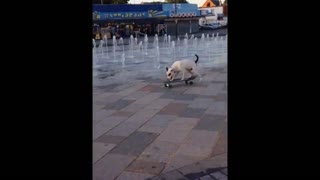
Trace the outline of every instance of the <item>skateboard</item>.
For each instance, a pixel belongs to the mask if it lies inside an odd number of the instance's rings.
[[[167,80],[164,84],[165,87],[170,88],[173,86],[171,85],[172,83],[183,82],[184,80],[185,84],[193,85],[193,81],[191,80],[193,80],[197,77],[195,76],[191,76],[190,78],[183,80],[179,79],[175,79],[172,81]]]

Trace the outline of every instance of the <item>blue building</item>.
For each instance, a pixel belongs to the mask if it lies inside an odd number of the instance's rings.
[[[200,12],[198,9],[197,4],[192,4],[185,3],[181,4],[160,4],[142,4],[138,5],[134,4],[116,5],[103,5],[97,4],[93,5],[93,22],[96,26],[103,30],[103,33],[108,33],[109,39],[111,35],[125,36],[129,36],[135,32],[145,33],[152,35],[156,33],[160,35],[166,33],[172,36],[176,35],[176,24],[177,26],[177,32],[179,35],[187,33],[193,33],[199,31],[199,25],[198,21],[200,17]],[[97,33],[97,27],[93,30]]]

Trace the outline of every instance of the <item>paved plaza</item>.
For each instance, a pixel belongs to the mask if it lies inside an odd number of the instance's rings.
[[[126,67],[122,66],[118,60],[121,56],[121,47],[114,58],[110,52],[110,59],[105,54],[95,54],[96,62],[100,62],[93,79],[93,180],[129,180],[160,179],[164,180],[187,179],[216,179],[227,180],[227,74],[226,41],[219,41],[207,38],[201,41],[189,40],[188,45],[178,44],[177,49],[173,50],[164,44],[160,44],[160,68],[155,68],[154,63],[156,58],[153,53],[154,49],[151,44],[147,53],[135,51],[134,58],[126,58]],[[199,69],[203,80],[195,79],[193,85],[187,85],[183,82],[173,84],[172,88],[164,88],[165,74],[165,67],[171,65],[174,58],[180,59],[185,57],[195,59],[193,53],[199,54]],[[126,53],[130,55],[130,51],[125,50]]]
[[[227,70],[225,66],[221,68],[213,69],[204,75],[201,82],[195,81],[194,85],[176,84],[170,89],[164,87],[162,82],[155,82],[151,79],[142,80],[138,83],[126,85],[110,85],[101,89],[97,89],[94,93],[93,122],[93,172],[95,180],[120,179],[145,179],[172,171],[197,162],[226,153],[227,123]],[[218,167],[227,167],[225,158]]]

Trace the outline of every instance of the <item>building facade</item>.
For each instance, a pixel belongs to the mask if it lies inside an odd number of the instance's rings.
[[[98,33],[100,38],[106,35],[109,39],[114,35],[124,37],[132,35],[145,34],[152,35],[157,34],[161,35],[165,34],[172,35],[178,34],[193,33],[199,31],[199,24],[200,12],[195,4],[143,4],[107,5],[94,4],[92,16],[94,25],[93,26],[94,39]]]
[[[222,22],[223,24],[224,18],[224,9],[222,5],[221,1],[215,0],[206,0],[200,8],[199,8],[201,16],[202,16],[199,20],[199,25],[201,26],[205,24],[211,24],[217,22]]]

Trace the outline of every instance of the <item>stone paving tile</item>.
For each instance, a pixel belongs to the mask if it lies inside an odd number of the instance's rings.
[[[140,173],[130,172],[125,171],[121,173],[120,176],[117,177],[116,180],[144,180],[148,178],[155,176],[153,175],[144,173]]]
[[[218,93],[217,96],[214,97],[214,100],[217,101],[227,101],[227,94],[225,93]]]
[[[163,173],[165,173],[173,170],[178,169],[187,165],[189,165],[197,162],[202,160],[206,158],[207,157],[195,156],[191,156],[181,155],[181,154],[173,157],[169,163],[168,163],[163,171]]]
[[[108,144],[106,145],[102,143],[95,143],[94,141],[93,146],[93,163],[97,162],[97,161],[110,151],[112,149],[117,145],[113,144]]]
[[[170,99],[179,100],[186,100],[193,101],[196,96],[194,95],[190,95],[182,94],[178,92],[166,92],[168,93],[164,93],[160,98]]]
[[[162,109],[159,113],[159,114],[174,115],[179,115],[186,109],[188,105],[183,103],[171,103],[169,104]]]
[[[226,115],[227,113],[227,103],[225,102],[214,102],[216,103],[211,104],[206,111],[205,114],[220,115]]]
[[[227,167],[227,153],[225,153],[223,154],[209,158],[199,162],[200,166],[204,169],[212,168],[216,168]]]
[[[225,177],[218,179],[221,180],[228,180],[228,176],[225,176]]]
[[[214,80],[219,81],[227,81],[227,73],[219,73],[214,79]]]
[[[195,100],[187,107],[194,108],[200,108],[204,109],[208,108],[212,103],[213,105],[214,101],[212,97],[212,99],[208,98],[195,98]]]
[[[93,180],[107,180],[115,179],[135,158],[134,156],[125,155],[115,154],[108,154],[106,155],[96,163],[93,166]]]
[[[215,178],[218,179],[220,179],[226,176],[226,175],[218,171],[216,172],[215,172],[211,174],[210,175]]]
[[[214,148],[213,148],[211,156],[216,156],[222,154],[227,153],[227,147],[228,149],[227,144],[228,146],[227,139],[227,127],[225,127],[221,133],[218,135],[220,135],[218,140]]]
[[[172,171],[177,171],[187,179],[201,179],[208,175],[212,177],[212,179],[216,179],[214,177],[210,175],[216,172],[221,172],[221,173],[226,175],[227,174],[223,173],[227,171],[226,165],[227,161],[227,155],[225,152],[225,154],[215,157],[198,161],[196,161],[193,163],[181,167],[174,170]],[[175,169],[173,168],[168,167],[162,172],[171,173],[170,169]],[[161,176],[166,173],[163,173],[155,177],[152,177],[152,179],[161,179]],[[223,176],[222,179],[226,177],[228,176]]]
[[[147,84],[149,83],[138,83],[138,84],[126,89],[122,90],[116,93],[118,94],[115,95],[118,95],[122,97],[126,96],[136,91],[137,91],[145,86],[149,85]]]
[[[207,109],[195,108],[186,108],[180,115],[180,117],[184,117],[197,118],[201,118],[206,110]]]
[[[122,123],[117,126],[108,132],[107,135],[114,136],[122,136],[126,137],[128,136],[138,129],[141,125],[141,123],[127,122],[126,121]]]
[[[170,91],[182,93],[189,89],[191,87],[188,85],[182,84],[181,83],[178,87],[175,83],[174,88],[171,88]]]
[[[133,112],[119,111],[116,112],[111,115],[118,116],[128,117],[129,118],[130,117],[135,113]]]
[[[226,175],[228,175],[228,169],[226,168],[225,168],[220,171]]]
[[[220,92],[221,92],[224,86],[224,84],[220,84],[221,83],[217,84],[210,84],[205,90],[202,94],[203,95],[211,95],[215,96]]]
[[[116,126],[125,120],[126,120],[126,117],[115,116],[111,116],[99,122],[93,126],[93,139],[95,139],[102,135]]]
[[[171,102],[174,103],[180,103],[189,105],[190,104],[194,101],[191,100],[175,100]]]
[[[204,82],[208,81],[209,82],[213,80],[215,76],[216,77],[219,73],[217,72],[209,72],[211,73],[207,73],[207,74],[202,76],[202,81]]]
[[[114,90],[113,89],[121,84],[115,83],[111,83],[113,84],[105,85],[95,86],[96,90],[99,90],[103,92],[114,92]]]
[[[92,121],[92,127],[95,127],[96,125],[97,124],[101,121]]]
[[[141,173],[145,173],[149,174],[158,175],[164,168],[165,164],[163,163],[151,162],[139,160],[135,160],[134,162],[129,165],[130,166],[126,168],[126,171]]]
[[[199,180],[216,180],[211,177],[212,176],[207,175],[199,178],[201,179]]]
[[[149,120],[156,114],[160,111],[156,109],[149,109],[143,108],[145,109],[142,109],[138,112],[131,116],[126,122],[140,123],[141,125],[148,121]]]
[[[218,139],[218,132],[213,131],[199,130],[191,130],[190,134],[188,136],[185,141],[180,147],[176,153],[176,155],[179,154],[189,156],[197,155],[198,156],[209,157],[212,151],[212,150],[216,143]]]
[[[141,91],[136,91],[122,98],[124,100],[136,100],[141,98],[148,94],[148,93]]]
[[[181,174],[177,171],[170,171],[172,172],[168,172],[160,175],[161,176],[157,176],[150,178],[146,179],[148,180],[189,180],[186,178]]]
[[[139,79],[145,82],[148,82],[150,84],[158,83],[159,81],[159,79],[155,79],[151,77],[143,77],[139,78]]]
[[[116,93],[110,92],[102,92],[104,93],[100,93],[98,94],[93,96],[93,100],[97,100],[104,99],[115,94]]]
[[[104,105],[96,105],[94,103],[92,109],[93,113],[102,109],[103,109]]]
[[[147,105],[145,104],[137,104],[133,103],[128,106],[120,110],[126,112],[131,112],[135,113],[142,109]]]
[[[195,163],[188,165],[180,168],[176,170],[183,174],[186,178],[191,179],[196,179],[202,176],[205,176],[206,174],[203,170],[201,166],[200,167],[199,163]]]
[[[166,141],[176,143],[182,143],[184,140],[188,135],[192,128],[196,125],[199,120],[200,119],[194,118],[178,118],[174,120],[173,120],[168,126],[161,134],[158,138],[158,140]]]
[[[126,84],[121,84],[111,87],[113,91],[114,90],[116,92],[120,91],[124,89],[127,89],[134,86],[136,84],[128,83],[124,83]]]
[[[227,82],[225,81],[221,81],[213,80],[209,82],[213,84],[219,84],[217,83],[223,84]]]
[[[103,99],[96,100],[95,99],[93,103],[99,105],[104,105],[104,106],[110,103],[113,103],[121,99],[122,97],[122,96],[114,94],[115,95],[109,96]]]
[[[168,115],[156,115],[153,117],[145,124],[138,130],[140,131],[149,132],[158,133],[160,134],[164,129],[168,127],[168,124],[172,121],[177,118],[176,116]]]
[[[147,146],[153,142],[158,135],[159,134],[144,132],[134,132],[133,134],[126,139],[113,149],[110,153],[119,154],[136,156],[140,155]]]
[[[95,140],[93,141],[96,142],[107,144],[118,144],[123,141],[126,137],[120,136],[112,136],[105,134],[101,136]]]
[[[154,101],[146,106],[145,109],[153,109],[160,110],[166,106],[174,100],[172,99],[158,99]]]
[[[216,179],[212,179],[214,178],[209,175],[206,175],[201,177],[198,179],[203,180],[214,180]]]
[[[223,92],[227,93],[228,88],[227,83],[225,83],[223,88],[222,91]]]
[[[105,119],[110,116],[117,111],[115,110],[111,110],[101,109],[97,111],[94,111],[93,114],[93,121],[100,121],[104,119]]]
[[[158,162],[167,163],[172,155],[176,152],[179,146],[175,143],[157,140],[156,140],[146,148],[138,158],[138,160],[142,160],[152,162]]]
[[[156,100],[157,99],[162,96],[163,92],[154,92],[150,93],[139,99],[134,102],[133,104],[148,104]]]
[[[161,82],[153,82],[149,84],[154,85],[158,87],[162,87],[163,85],[163,83]]]
[[[226,125],[226,121],[225,123],[226,116],[222,115],[211,115],[205,114],[207,115],[202,116],[199,122],[195,128],[196,129],[202,130],[217,131],[221,131]]]
[[[201,95],[206,91],[207,87],[191,87],[191,88],[185,91],[184,94],[190,94]]]
[[[105,109],[110,110],[108,109],[120,110],[132,103],[135,101],[133,100],[120,100],[116,101],[117,102],[107,104],[104,108]]]
[[[159,86],[158,85],[154,85],[150,84],[140,89],[140,91],[147,92],[160,92],[161,90]]]

